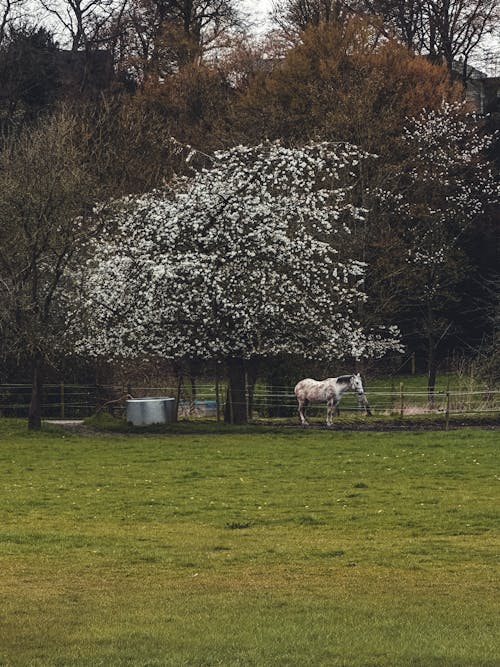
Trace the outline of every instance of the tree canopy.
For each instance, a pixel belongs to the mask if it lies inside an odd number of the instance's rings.
[[[365,297],[360,286],[365,267],[349,253],[350,232],[363,218],[365,212],[352,202],[353,169],[370,155],[348,144],[313,143],[293,150],[274,143],[251,147],[241,146],[215,154],[213,164],[171,189],[149,193],[121,204],[111,223],[118,231],[112,240],[100,240],[89,264],[84,296],[90,332],[82,343],[85,350],[110,357],[155,355],[161,357],[235,360],[298,354],[310,358],[357,358],[381,355],[397,346],[397,332],[389,327],[385,331],[365,332],[356,315],[358,305]]]

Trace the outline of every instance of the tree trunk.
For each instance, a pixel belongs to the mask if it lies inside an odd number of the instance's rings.
[[[229,381],[228,404],[225,414],[225,422],[235,424],[247,424],[247,411],[245,385],[245,361],[241,358],[231,358],[227,361]]]
[[[254,393],[255,385],[257,380],[259,368],[259,359],[250,359],[247,363],[246,380],[248,396],[248,415],[250,419],[253,415],[254,407]]]
[[[189,413],[196,416],[196,396],[197,392],[196,385],[196,377],[192,374],[190,374],[190,379],[191,391],[190,402]]]
[[[42,377],[41,359],[39,355],[36,355],[32,361],[32,388],[28,416],[28,430],[40,430],[41,426],[41,398],[43,382]]]
[[[432,335],[430,335],[428,339],[428,399],[429,407],[433,408],[434,404],[435,387],[436,385],[437,368],[436,346]]]
[[[284,368],[282,361],[279,361],[276,365],[272,364],[267,376],[267,385],[268,403],[267,416],[271,418],[280,417],[288,417],[292,414],[289,407],[285,405],[286,401],[283,397],[284,392],[290,383],[289,375]],[[295,415],[295,404],[292,409]]]

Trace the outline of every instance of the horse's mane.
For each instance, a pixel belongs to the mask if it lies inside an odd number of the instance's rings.
[[[350,382],[353,375],[341,375],[343,376],[339,376],[336,378],[339,383],[345,384]]]

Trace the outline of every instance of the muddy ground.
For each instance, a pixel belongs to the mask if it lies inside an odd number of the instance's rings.
[[[327,427],[323,421],[315,420],[307,427],[302,427],[296,419],[284,420],[257,420],[249,423],[246,429],[252,426],[288,430],[316,430],[374,432],[406,432],[455,430],[467,427],[478,427],[488,429],[500,429],[500,415],[488,416],[451,416],[448,423],[444,416],[410,418],[409,417],[386,419],[380,418],[340,419],[331,427]],[[162,427],[158,425],[151,427],[151,432],[158,433],[167,433],[171,432],[190,433],[189,425],[193,424],[193,431],[200,433],[203,424],[207,424],[207,433],[213,433],[216,425],[213,421],[205,421],[201,419],[181,421],[177,424],[169,424]],[[89,435],[99,433],[120,433],[122,429],[110,429],[100,428],[80,420],[54,421],[50,422],[76,434]],[[148,432],[148,428],[141,428],[136,431],[131,427],[127,428],[124,423],[124,433],[141,433]],[[224,430],[225,426],[221,421],[219,429]]]

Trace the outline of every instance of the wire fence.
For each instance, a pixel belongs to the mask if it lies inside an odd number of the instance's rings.
[[[44,419],[79,419],[87,417],[94,413],[100,401],[100,391],[98,387],[90,385],[80,385],[60,383],[56,384],[45,385],[42,391],[41,399],[42,415]],[[27,416],[31,397],[31,384],[2,384],[0,388],[0,417],[18,417],[22,418]]]
[[[228,405],[228,384],[224,381],[202,384],[180,383],[154,387],[123,385],[78,385],[61,383],[44,386],[42,397],[42,415],[44,419],[64,420],[81,419],[104,410],[117,415],[125,415],[127,398],[152,397],[176,397],[179,419],[208,419],[223,420]],[[406,418],[427,415],[442,416],[446,420],[455,415],[481,415],[500,416],[500,391],[484,388],[437,389],[430,397],[426,390],[407,389],[403,383],[389,386],[380,383],[366,389],[366,394],[373,416]],[[257,384],[254,388],[246,390],[245,408],[249,420],[297,420],[297,403],[292,387]],[[0,385],[0,417],[27,417],[32,386],[26,384]],[[342,419],[358,419],[363,412],[354,394],[345,394],[341,401],[339,413]],[[326,411],[325,404],[313,404],[308,409],[308,418],[324,420]]]

